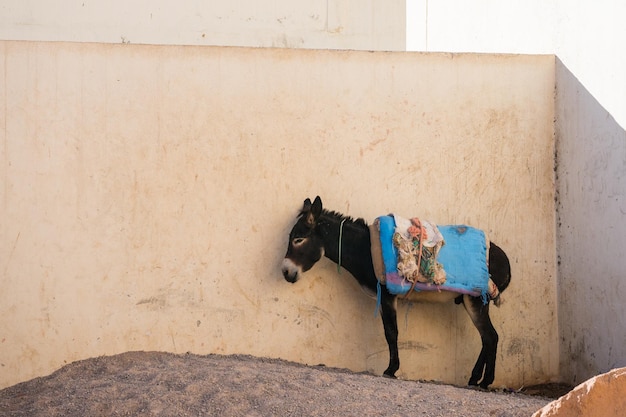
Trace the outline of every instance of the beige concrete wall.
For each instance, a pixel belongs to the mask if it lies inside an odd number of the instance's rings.
[[[553,158],[553,125],[554,57],[545,56],[470,55],[52,43],[2,42],[0,46],[1,201],[0,232],[0,387],[42,375],[78,359],[133,350],[208,353],[243,353],[383,373],[388,359],[380,319],[374,317],[375,302],[362,294],[347,272],[337,275],[335,266],[324,260],[297,285],[286,284],[279,271],[289,229],[304,197],[320,194],[327,207],[370,219],[390,211],[427,218],[440,223],[468,223],[485,229],[510,255],[514,277],[504,305],[491,314],[501,337],[495,385],[517,387],[558,377],[558,334],[556,313]],[[401,377],[465,383],[479,350],[480,339],[460,306],[400,305]]]

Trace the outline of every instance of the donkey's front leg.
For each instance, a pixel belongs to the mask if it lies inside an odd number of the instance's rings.
[[[397,306],[396,297],[386,292],[382,294],[381,307],[381,313],[384,329],[385,336],[389,349],[389,363],[388,367],[384,372],[384,376],[392,378],[395,378],[395,374],[399,367],[398,342],[397,311]]]

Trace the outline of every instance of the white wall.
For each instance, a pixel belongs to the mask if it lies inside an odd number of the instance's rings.
[[[0,40],[26,40],[166,44],[248,46],[337,49],[404,50],[425,51],[555,54],[622,127],[626,126],[626,81],[622,75],[626,73],[626,54],[622,53],[626,36],[626,2],[619,0],[603,0],[591,2],[582,0],[474,1],[444,0],[433,1],[423,0],[363,1],[355,5],[349,0],[280,1],[266,2],[248,1],[235,7],[232,2],[165,1],[135,2],[116,0],[105,2],[83,1],[6,0],[0,3]]]
[[[357,8],[350,0],[319,0],[227,1],[165,0],[143,1],[112,0],[108,1],[28,0],[6,0],[0,3],[0,40],[30,40],[154,44],[207,45],[339,49],[405,50],[404,0],[359,0]]]
[[[537,0],[521,1],[473,0],[469,1],[449,0],[407,0],[407,50],[426,51],[504,53],[539,54],[555,54],[591,94],[613,117],[624,128],[626,124],[626,63],[626,54],[622,53],[626,45],[626,2],[615,0],[586,1],[582,0]]]
[[[557,162],[559,215],[557,224],[559,263],[559,323],[561,330],[561,375],[568,382],[578,382],[614,367],[626,365],[626,285],[626,258],[622,253],[626,243],[623,226],[626,222],[626,133],[626,53],[626,2],[618,0],[585,1],[556,0],[506,1],[408,0],[407,5],[407,46],[408,50],[526,53],[552,53],[558,55],[556,105],[558,155]]]
[[[350,0],[279,1],[267,2],[248,1],[235,7],[232,2],[200,2],[185,0],[173,3],[165,0],[146,2],[131,2],[120,0],[104,2],[85,1],[81,2],[32,0],[0,2],[0,40],[25,40],[204,45],[262,46],[345,49],[405,50],[425,51],[555,54],[622,127],[626,126],[626,81],[622,75],[626,73],[626,55],[622,53],[626,36],[626,3],[620,0],[603,0],[591,2],[582,0],[559,0],[499,1],[419,0],[361,1],[355,6]]]

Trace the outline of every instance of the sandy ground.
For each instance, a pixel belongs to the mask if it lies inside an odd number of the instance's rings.
[[[94,358],[69,364],[50,375],[18,384],[0,391],[0,416],[62,416],[66,417],[103,416],[393,416],[489,416],[493,417],[528,416],[552,400],[544,395],[559,396],[558,387],[536,388],[534,393],[542,396],[519,393],[488,392],[434,383],[396,380],[321,366],[314,367],[273,359],[263,359],[239,355],[224,356],[216,355],[201,356],[189,354],[179,355],[156,352],[130,352],[119,355]]]

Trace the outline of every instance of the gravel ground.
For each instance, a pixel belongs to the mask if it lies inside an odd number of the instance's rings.
[[[535,388],[535,395],[476,390],[428,382],[396,380],[321,366],[314,367],[273,359],[264,359],[238,355],[223,356],[215,355],[202,356],[189,354],[179,355],[157,352],[130,352],[119,355],[94,358],[69,364],[50,375],[18,384],[0,391],[0,416],[56,416],[73,417],[96,416],[372,416],[482,416],[500,417],[528,416],[551,401],[559,392],[547,385],[544,390]]]

